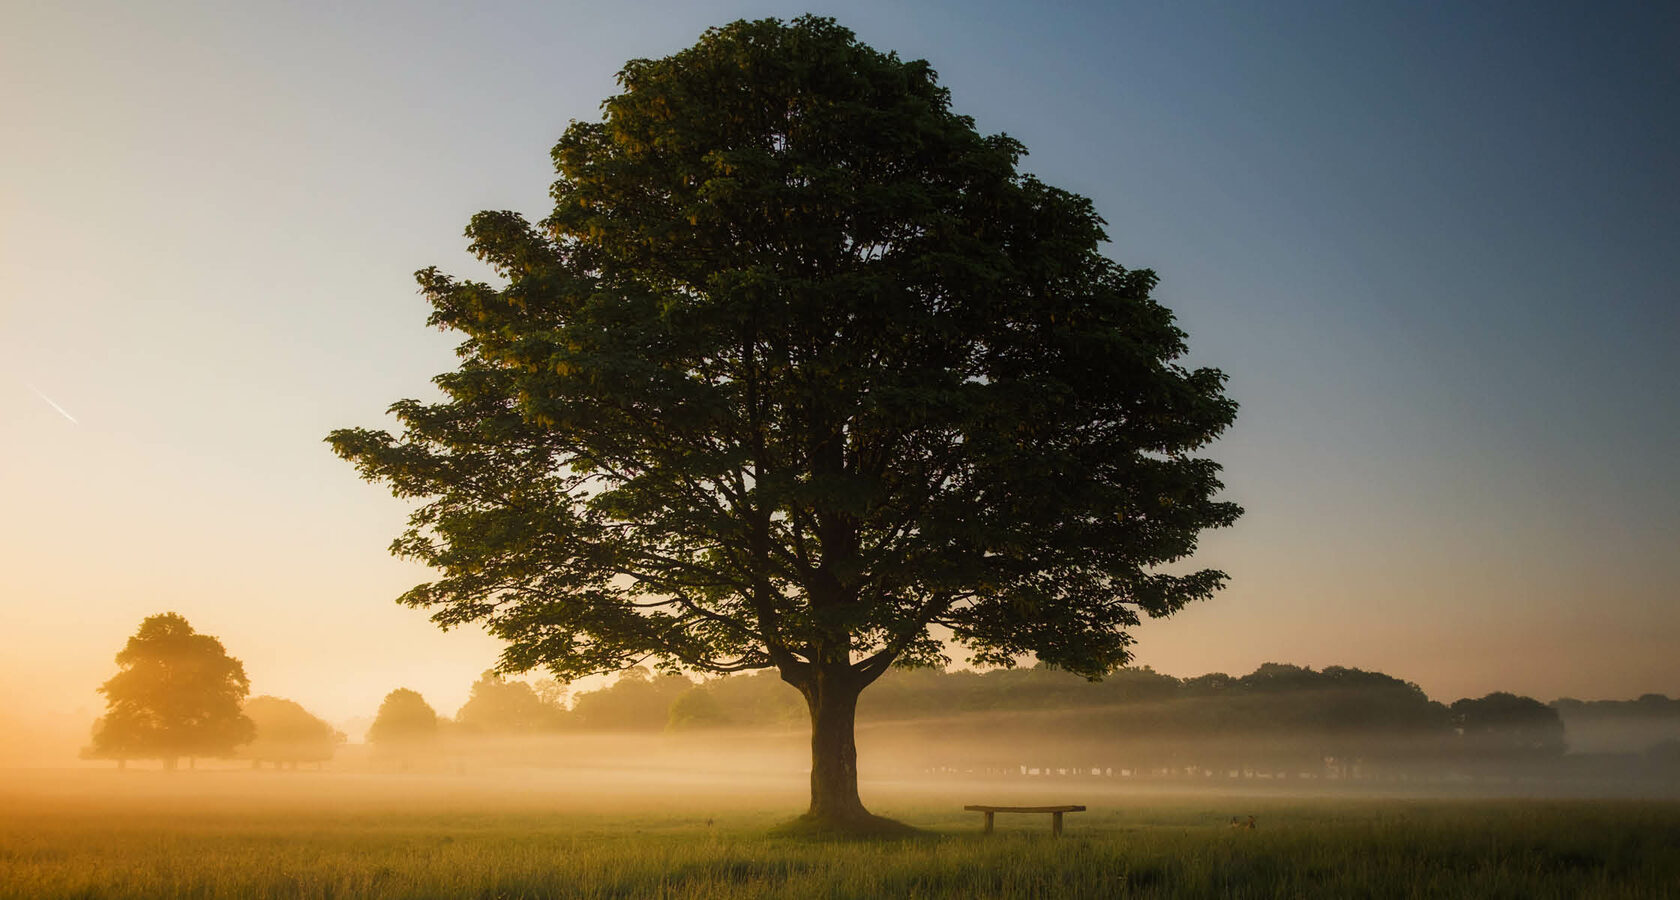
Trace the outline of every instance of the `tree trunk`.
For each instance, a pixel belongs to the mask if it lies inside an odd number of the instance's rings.
[[[857,785],[857,755],[854,734],[855,713],[860,687],[846,670],[819,670],[801,690],[807,701],[812,724],[811,802],[806,818],[818,825],[842,828],[866,824],[874,819],[864,808],[859,797]]]

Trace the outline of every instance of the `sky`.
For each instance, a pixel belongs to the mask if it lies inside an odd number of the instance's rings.
[[[546,213],[550,148],[571,120],[594,120],[626,59],[669,55],[709,27],[741,18],[831,14],[873,47],[931,61],[960,112],[1027,145],[1023,170],[1091,198],[1108,223],[1112,258],[1162,275],[1158,294],[1189,334],[1191,364],[1222,368],[1242,412],[1213,452],[1245,517],[1206,539],[1196,561],[1232,575],[1218,597],[1138,630],[1137,661],[1175,675],[1249,671],[1264,661],[1374,668],[1415,682],[1440,701],[1505,689],[1548,699],[1680,692],[1680,122],[1680,8],[1669,4],[854,3],[831,9],[771,2],[13,3],[0,10],[0,691],[14,710],[87,728],[122,643],[147,614],[176,610],[243,660],[255,693],[287,696],[334,720],[370,714],[392,687],[414,687],[451,714],[499,646],[473,629],[444,632],[392,600],[427,572],[386,554],[409,509],[331,454],[322,439],[332,428],[389,424],[383,410],[398,398],[431,396],[430,377],[454,367],[453,339],[430,328],[410,273],[427,265],[478,276],[461,231],[480,208]]]

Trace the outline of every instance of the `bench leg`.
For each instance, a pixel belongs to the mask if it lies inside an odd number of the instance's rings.
[[[989,834],[993,833],[994,829],[994,819],[995,813],[991,811],[984,812],[985,818],[984,833]]]
[[[1053,835],[1060,836],[1063,830],[1063,813],[1059,811],[1053,813]]]

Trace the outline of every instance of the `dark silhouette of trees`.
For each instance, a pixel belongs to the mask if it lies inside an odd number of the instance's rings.
[[[418,692],[405,688],[400,688],[390,692],[384,699],[367,734],[368,740],[383,749],[405,755],[436,740],[439,730],[439,719],[435,711]]]
[[[455,722],[463,732],[482,734],[526,734],[555,730],[561,726],[565,711],[554,702],[546,702],[531,685],[521,681],[509,681],[494,671],[484,673],[472,687],[468,701],[457,712]]]
[[[99,689],[107,701],[107,713],[95,723],[89,756],[117,760],[121,766],[129,759],[161,759],[167,768],[174,769],[180,757],[227,757],[254,736],[254,725],[241,711],[241,702],[249,690],[249,682],[240,661],[229,656],[217,638],[196,632],[182,616],[172,612],[147,617],[115,658],[121,670]]]
[[[266,695],[252,698],[244,704],[244,713],[255,725],[255,738],[240,750],[240,757],[251,759],[256,767],[268,761],[278,766],[290,765],[294,769],[299,762],[324,762],[331,759],[338,745],[345,741],[346,736],[321,719],[313,715],[295,701]]]
[[[1570,752],[1641,752],[1663,741],[1680,740],[1680,700],[1653,693],[1631,700],[1603,700],[1585,701],[1563,697],[1550,704],[1559,714],[1568,735]]]
[[[1564,725],[1557,710],[1535,699],[1504,692],[1495,692],[1478,699],[1461,699],[1451,705],[1452,724],[1461,736],[1466,751],[1474,755],[1503,757],[1512,755],[1542,757],[1562,755],[1566,749]]]
[[[481,212],[468,227],[472,250],[498,273],[496,285],[419,272],[435,325],[462,333],[460,369],[437,377],[445,402],[394,404],[403,432],[340,429],[328,440],[368,478],[425,501],[394,548],[441,573],[403,596],[444,626],[478,621],[507,643],[503,671],[546,667],[564,680],[642,662],[712,674],[772,667],[803,696],[812,727],[811,822],[818,828],[874,828],[857,795],[854,720],[860,692],[895,665],[941,664],[944,648],[928,631],[939,624],[980,663],[1010,665],[1023,654],[1094,679],[1129,661],[1129,627],[1213,594],[1224,573],[1162,568],[1192,555],[1202,530],[1232,524],[1241,510],[1217,499],[1219,466],[1199,455],[1235,418],[1218,370],[1184,368],[1185,335],[1151,295],[1157,276],[1103,257],[1104,225],[1088,201],[1017,171],[1022,145],[957,115],[929,65],[872,50],[827,18],[731,23],[669,58],[628,62],[599,122],[573,122],[555,148],[554,212],[535,226],[514,212]]]

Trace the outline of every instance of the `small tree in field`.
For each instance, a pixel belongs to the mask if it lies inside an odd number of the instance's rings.
[[[338,745],[347,737],[294,701],[271,696],[258,696],[245,703],[244,712],[255,725],[255,738],[240,750],[240,756],[251,760],[259,766],[266,761],[274,762],[277,767],[289,764],[295,769],[298,762],[323,762],[331,759]]]
[[[218,639],[197,632],[177,613],[148,616],[115,659],[122,670],[99,689],[107,701],[107,714],[95,723],[90,756],[119,760],[155,758],[174,769],[179,757],[227,757],[254,736],[254,725],[241,711],[241,702],[250,689],[241,661],[229,656]]]
[[[858,694],[890,667],[943,661],[938,625],[981,663],[1009,665],[1022,654],[1095,679],[1129,660],[1127,628],[1212,594],[1225,578],[1219,571],[1162,571],[1193,553],[1201,530],[1231,524],[1239,508],[1216,500],[1218,465],[1196,455],[1234,419],[1221,372],[1180,366],[1185,336],[1151,295],[1155,274],[1123,267],[1102,256],[1103,225],[1088,201],[1016,171],[1023,146],[956,114],[928,64],[877,52],[826,18],[732,23],[669,58],[627,63],[600,122],[573,122],[554,150],[553,213],[535,226],[513,212],[481,212],[467,229],[472,249],[500,274],[498,284],[456,280],[430,268],[418,274],[436,325],[461,332],[461,368],[436,378],[446,400],[395,404],[403,434],[349,428],[329,436],[336,451],[401,496],[427,499],[393,549],[441,573],[402,597],[446,627],[476,621],[507,642],[503,671],[545,667],[566,680],[652,661],[668,669],[713,674],[772,667],[804,696],[812,724],[811,824],[839,830],[876,827],[858,798],[854,720]]]
[[[422,746],[436,739],[439,729],[439,720],[435,711],[418,692],[403,687],[392,691],[385,697],[367,734],[367,739],[378,746],[403,752]]]

